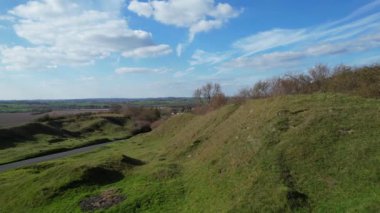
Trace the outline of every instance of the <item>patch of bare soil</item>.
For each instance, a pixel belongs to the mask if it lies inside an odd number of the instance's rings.
[[[88,197],[84,199],[80,202],[80,207],[82,211],[93,211],[101,209],[106,209],[118,204],[119,203],[126,199],[125,196],[121,195],[120,190],[112,189],[105,191],[98,195]]]

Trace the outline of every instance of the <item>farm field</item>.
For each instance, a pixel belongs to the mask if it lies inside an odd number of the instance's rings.
[[[45,113],[20,112],[12,113],[0,113],[0,129],[3,128],[7,128],[14,127],[26,124],[34,121],[47,115],[51,116],[52,117],[56,117],[86,113],[108,112],[108,109],[72,109],[70,110],[57,110]]]
[[[88,99],[66,100],[45,100],[5,101],[0,100],[0,113],[32,112],[35,113],[43,113],[51,111],[80,110],[94,110],[109,109],[116,105],[142,106],[147,107],[185,107],[189,106],[194,105],[194,98],[167,98],[152,98],[130,99]]]
[[[103,113],[71,114],[76,111],[52,112],[52,114],[59,117],[52,116],[44,120],[37,122],[33,122],[12,128],[0,129],[0,164],[2,164],[15,161],[64,151],[80,147],[102,143],[112,142],[113,141],[128,138],[140,132],[139,125],[132,119],[116,114]]]

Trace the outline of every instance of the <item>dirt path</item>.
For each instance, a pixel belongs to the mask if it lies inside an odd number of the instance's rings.
[[[38,163],[47,161],[61,158],[78,154],[89,152],[96,149],[97,148],[105,146],[111,143],[113,142],[110,142],[110,143],[106,143],[89,146],[59,153],[47,155],[46,156],[38,157],[20,161],[2,165],[0,165],[0,173],[5,171],[22,167],[32,165]]]

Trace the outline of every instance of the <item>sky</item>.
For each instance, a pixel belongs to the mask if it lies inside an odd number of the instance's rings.
[[[288,1],[276,0],[81,0],[0,0],[0,100],[107,98],[188,97],[192,95],[194,89],[208,82],[220,83],[226,94],[233,95],[242,88],[253,85],[257,81],[288,73],[303,73],[317,64],[323,63],[332,67],[341,64],[358,66],[380,62],[380,0],[294,0]]]

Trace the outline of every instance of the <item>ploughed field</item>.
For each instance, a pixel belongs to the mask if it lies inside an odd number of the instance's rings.
[[[66,110],[55,110],[50,112],[42,113],[26,112],[4,113],[0,113],[0,129],[3,128],[7,128],[14,127],[26,124],[32,122],[33,122],[47,115],[51,116],[52,117],[57,117],[69,115],[73,115],[85,113],[107,112],[109,110],[107,109],[70,109]]]

